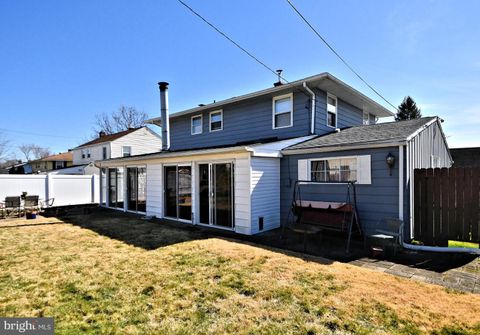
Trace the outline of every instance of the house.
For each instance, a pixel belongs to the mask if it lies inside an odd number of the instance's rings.
[[[73,165],[91,172],[87,166],[95,161],[121,157],[126,157],[134,155],[139,155],[148,153],[157,152],[161,149],[162,143],[160,136],[156,133],[147,127],[143,126],[138,128],[132,128],[119,132],[111,134],[107,134],[102,131],[97,138],[82,144],[71,150],[73,155]],[[98,169],[95,168],[95,173],[98,173]]]
[[[451,154],[454,162],[453,167],[480,167],[480,147],[469,147],[467,148],[454,148],[450,149]]]
[[[33,173],[37,173],[55,170],[62,169],[73,165],[72,158],[72,152],[64,152],[58,154],[52,155],[35,160],[29,162],[29,164]]]
[[[413,169],[419,167],[450,167],[451,159],[439,117],[431,117],[402,122],[376,123],[380,119],[394,114],[390,111],[329,73],[324,73],[285,84],[276,83],[273,87],[167,115],[168,109],[168,83],[159,83],[161,99],[161,116],[148,121],[162,126],[163,147],[161,152],[104,160],[96,163],[102,170],[102,206],[180,221],[186,224],[206,225],[243,234],[254,234],[278,227],[289,219],[295,180],[320,181],[304,193],[312,200],[345,201],[346,185],[341,182],[356,180],[358,210],[362,226],[367,232],[373,230],[383,217],[396,217],[406,221],[406,234],[411,233],[411,209]]]
[[[27,162],[16,161],[14,162],[8,162],[1,166],[0,169],[0,174],[31,174],[32,172],[30,164]]]

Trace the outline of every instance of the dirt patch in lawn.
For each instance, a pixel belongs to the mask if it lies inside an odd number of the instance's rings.
[[[288,333],[292,334],[337,333],[370,333],[383,334],[448,333],[461,332],[474,334],[480,332],[480,296],[448,291],[441,287],[416,282],[344,264],[282,251],[219,238],[201,238],[193,232],[134,219],[124,219],[120,230],[109,234],[122,234],[133,241],[150,240],[151,248],[145,249],[98,232],[99,228],[109,230],[104,224],[90,228],[84,223],[75,226],[56,219],[0,222],[0,316],[54,316],[59,334],[96,333],[146,334],[153,333]]]

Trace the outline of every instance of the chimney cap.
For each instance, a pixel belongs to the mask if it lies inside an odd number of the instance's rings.
[[[167,82],[158,82],[159,88],[160,90],[164,90],[168,88],[169,83]]]

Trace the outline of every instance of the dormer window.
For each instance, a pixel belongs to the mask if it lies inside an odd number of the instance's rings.
[[[123,157],[127,157],[131,156],[131,146],[122,146],[122,155]]]
[[[221,110],[217,111],[214,111],[210,113],[210,132],[217,131],[219,131],[223,129],[223,111]]]
[[[191,121],[191,134],[193,135],[200,134],[202,133],[203,121],[202,115],[195,115],[197,116],[192,116]]]
[[[337,126],[337,97],[331,94],[327,94],[327,125],[331,127],[336,128]]]
[[[293,126],[293,94],[288,94],[286,95],[278,96],[273,98],[273,116],[272,114],[273,129],[285,128]]]

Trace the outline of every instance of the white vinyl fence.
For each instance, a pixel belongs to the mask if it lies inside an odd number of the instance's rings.
[[[29,195],[38,195],[41,201],[54,198],[53,206],[62,206],[86,204],[98,203],[100,198],[100,184],[98,175],[55,175],[51,174],[43,175],[20,175],[4,174],[0,176],[0,201],[4,200],[6,196],[20,196],[24,191]]]

